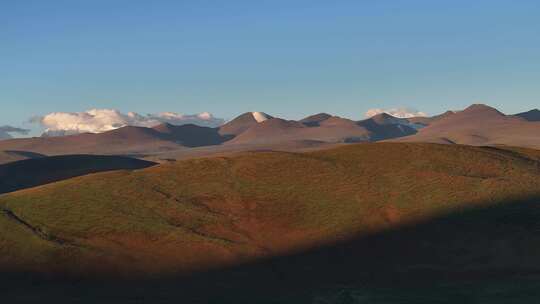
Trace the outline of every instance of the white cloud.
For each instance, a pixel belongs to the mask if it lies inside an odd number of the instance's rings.
[[[83,133],[100,133],[126,126],[133,126],[152,127],[164,122],[176,125],[193,124],[211,127],[216,127],[224,123],[224,119],[216,118],[211,114],[207,112],[194,115],[186,115],[170,112],[166,112],[155,114],[143,115],[133,112],[125,113],[112,109],[93,109],[85,112],[77,112],[73,113],[65,112],[56,112],[32,119],[32,121],[41,124],[45,129],[44,135],[53,136]]]
[[[29,130],[25,129],[18,128],[10,126],[0,126],[0,140],[3,139],[8,139],[12,138],[12,134],[14,134],[25,135],[29,133]]]
[[[423,112],[418,111],[414,109],[408,108],[397,108],[385,109],[376,108],[368,110],[364,115],[368,118],[382,113],[386,113],[395,117],[400,118],[404,118],[419,117],[417,116],[423,117],[427,116],[427,114]]]

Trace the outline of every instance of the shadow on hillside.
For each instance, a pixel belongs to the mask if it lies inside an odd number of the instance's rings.
[[[119,156],[81,155],[63,155],[59,156],[42,157],[22,160],[0,165],[0,194],[28,188],[88,174],[114,170],[130,170],[146,168],[157,164],[156,163],[127,157]]]
[[[219,145],[234,138],[234,135],[221,135],[218,128],[204,127],[192,124],[177,126],[169,124],[163,124],[152,128],[159,133],[159,136],[164,139],[178,143],[186,147],[194,148],[195,147],[199,147]]]
[[[7,154],[15,156],[21,156],[25,157],[29,159],[35,158],[39,158],[46,157],[46,155],[38,153],[26,151],[12,150],[5,150],[7,151],[3,151]]]
[[[533,278],[540,278],[540,196],[492,205],[487,208],[477,208],[460,211],[417,223],[295,254],[267,259],[243,265],[180,277],[165,277],[142,280],[122,281],[104,277],[94,281],[67,280],[60,282],[40,280],[29,274],[3,274],[4,299],[44,299],[48,297],[57,301],[115,303],[124,302],[139,303],[327,303],[531,303],[540,298],[540,281]]]

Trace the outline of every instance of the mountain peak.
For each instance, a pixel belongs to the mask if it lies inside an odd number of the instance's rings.
[[[327,113],[322,112],[320,113],[316,113],[318,114],[311,115],[302,119],[301,121],[305,121],[322,120],[327,119],[333,116]]]
[[[484,104],[472,104],[461,112],[461,113],[471,115],[479,115],[498,116],[507,116],[494,108]]]
[[[485,104],[473,104],[463,110],[464,112],[467,111],[495,111],[499,112],[496,109]]]
[[[381,124],[381,123],[394,122],[402,119],[393,116],[387,113],[383,113],[385,112],[378,114],[368,118],[375,122]]]
[[[231,120],[225,124],[220,127],[220,134],[225,135],[233,135],[235,136],[243,132],[252,126],[272,118],[274,117],[262,112],[246,112]]]
[[[374,117],[371,118],[377,117],[386,118],[390,118],[395,117],[385,112],[372,116]]]
[[[300,120],[300,122],[308,126],[319,126],[320,123],[329,119],[334,116],[326,113],[319,113],[317,114],[311,115]]]
[[[251,114],[255,120],[256,121],[259,123],[260,123],[269,119],[272,118],[271,116],[263,112],[251,112]]]

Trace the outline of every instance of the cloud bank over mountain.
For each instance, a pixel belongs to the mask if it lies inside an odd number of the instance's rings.
[[[29,130],[10,126],[0,126],[0,140],[5,139],[9,139],[13,137],[12,134],[25,135],[29,133]]]
[[[123,113],[117,110],[111,109],[94,109],[83,112],[55,112],[42,116],[33,118],[31,122],[38,123],[45,129],[44,136],[57,136],[82,133],[99,133],[108,131],[127,126],[132,126],[151,127],[163,123],[169,123],[174,125],[195,124],[201,126],[216,127],[224,123],[225,119],[217,118],[207,112],[191,115],[187,115],[171,112],[165,112],[154,114],[143,115],[133,112]]]
[[[398,118],[424,117],[428,115],[427,114],[423,112],[415,110],[415,109],[405,107],[403,108],[399,108],[383,109],[377,108],[369,109],[365,114],[366,118],[370,118],[371,117],[379,114],[384,113],[391,115]]]

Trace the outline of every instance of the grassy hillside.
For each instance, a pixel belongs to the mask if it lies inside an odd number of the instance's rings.
[[[271,258],[265,269],[278,268],[288,275],[277,280],[312,281],[334,279],[333,284],[341,280],[326,274],[338,271],[345,282],[368,277],[394,279],[417,271],[459,276],[484,277],[515,272],[534,273],[539,269],[540,216],[536,203],[540,193],[538,151],[523,149],[510,150],[453,145],[380,143],[345,146],[330,150],[305,153],[268,152],[247,153],[236,156],[181,161],[134,171],[119,171],[85,176],[0,196],[0,206],[4,214],[0,218],[0,265],[4,270],[72,274],[80,276],[153,277],[257,261],[261,258]],[[300,257],[282,260],[296,254]]]

